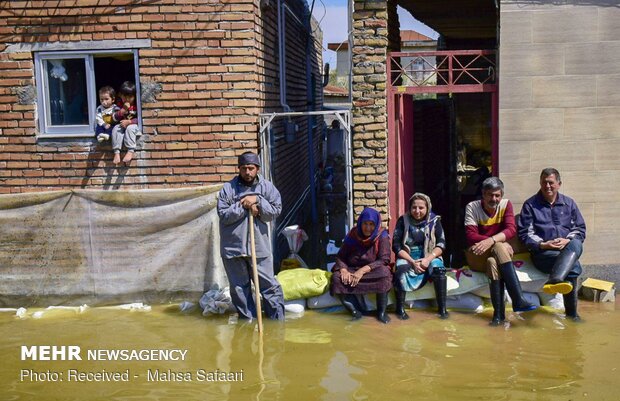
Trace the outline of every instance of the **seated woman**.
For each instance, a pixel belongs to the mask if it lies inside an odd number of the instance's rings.
[[[357,224],[347,235],[337,255],[335,264],[332,270],[331,285],[330,291],[334,295],[338,295],[342,303],[356,320],[362,317],[355,294],[376,293],[377,319],[383,323],[388,323],[390,319],[386,313],[388,293],[392,286],[392,274],[389,266],[390,260],[390,240],[388,232],[381,227],[381,217],[379,212],[371,208],[365,208],[358,218]]]
[[[392,249],[397,256],[394,284],[396,295],[396,314],[400,320],[405,320],[409,318],[404,307],[406,292],[416,290],[424,286],[431,276],[435,290],[439,316],[443,319],[447,318],[446,301],[447,286],[446,271],[441,256],[445,247],[445,238],[440,218],[431,211],[432,206],[430,198],[426,195],[421,193],[416,193],[409,199],[409,212],[400,217],[396,224],[393,241]]]

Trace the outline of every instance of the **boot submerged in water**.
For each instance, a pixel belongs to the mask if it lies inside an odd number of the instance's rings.
[[[356,306],[357,302],[355,295],[350,294],[344,295],[339,293],[338,297],[343,305],[351,315],[353,320],[358,320],[362,318],[362,313],[358,310]]]
[[[435,269],[433,272],[433,282],[436,296],[436,300],[438,308],[438,314],[441,319],[447,319],[449,316],[446,306],[447,290],[447,279],[445,273],[445,269]]]
[[[578,297],[577,277],[572,277],[567,279],[570,283],[573,289],[567,294],[563,295],[565,309],[565,313],[567,318],[577,322],[581,321],[581,317],[579,315],[577,311]]]
[[[377,315],[377,319],[386,325],[390,320],[390,319],[386,312],[387,305],[388,293],[377,293],[376,295]]]
[[[502,280],[491,280],[489,285],[490,291],[491,301],[494,309],[493,314],[492,320],[488,325],[494,326],[498,326],[502,324],[505,320],[505,313],[504,290],[504,284]]]
[[[500,273],[510,296],[512,301],[512,308],[514,312],[523,312],[532,311],[538,308],[538,306],[530,303],[526,300],[523,297],[522,289],[512,262],[508,262],[500,265],[499,267]]]
[[[395,288],[396,300],[396,307],[395,312],[397,316],[400,320],[408,320],[410,316],[406,313],[404,305],[405,305],[406,292]]]

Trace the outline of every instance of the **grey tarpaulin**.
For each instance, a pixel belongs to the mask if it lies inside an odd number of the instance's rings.
[[[218,219],[216,209],[217,192],[222,185],[185,189],[119,191],[81,190],[0,195],[0,306],[104,304],[141,301],[146,302],[164,302],[192,298],[199,299],[201,294],[215,284],[224,287],[227,283],[219,251]]]

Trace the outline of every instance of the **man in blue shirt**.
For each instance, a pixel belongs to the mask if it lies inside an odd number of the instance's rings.
[[[576,321],[580,320],[577,310],[577,278],[583,272],[578,258],[582,255],[582,244],[586,236],[586,227],[585,222],[574,200],[560,193],[561,181],[560,173],[555,168],[544,168],[540,176],[540,191],[524,203],[518,220],[518,237],[529,249],[533,262],[537,269],[550,275],[548,281],[542,289],[549,294],[562,293],[564,297],[566,316]]]

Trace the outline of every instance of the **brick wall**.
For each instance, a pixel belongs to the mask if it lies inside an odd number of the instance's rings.
[[[288,11],[285,19],[286,42],[286,103],[293,112],[320,110],[322,105],[321,48],[321,38],[308,37],[308,30],[306,26],[308,9],[300,3],[295,7],[291,5],[293,12],[300,17],[298,22]],[[272,123],[272,173],[274,182],[281,192],[284,206],[291,206],[298,200],[300,195],[310,184],[309,170],[308,131],[309,124],[316,125],[312,132],[314,164],[318,163],[322,119],[315,116],[313,124],[309,117],[292,117],[292,121],[299,127],[292,143],[286,140],[284,129],[285,118],[275,118]],[[260,64],[265,66],[260,70],[265,83],[265,90],[263,94],[263,112],[280,112],[284,111],[280,102],[278,41],[277,34],[277,7],[263,8],[261,27],[264,33],[262,45],[265,47]],[[314,91],[316,95],[314,103],[310,104],[307,90],[306,55],[308,47],[316,52],[310,54],[310,71],[314,76]]]
[[[386,60],[389,45],[388,32],[388,15],[395,16],[396,1],[354,1],[353,24],[353,58],[352,62],[353,82],[353,167],[354,210],[357,215],[366,206],[377,208],[387,219],[388,213],[387,191],[388,187],[387,156]],[[399,29],[397,24],[392,29],[391,45],[398,48],[399,44],[393,33],[394,29]]]
[[[299,127],[292,141],[287,141],[284,129],[286,118],[276,117],[271,124],[272,150],[271,156],[272,166],[272,175],[274,183],[281,192],[284,212],[278,222],[280,224],[297,203],[310,184],[310,164],[317,165],[320,161],[321,138],[323,117],[291,117],[292,122]],[[322,109],[322,39],[314,24],[310,29],[312,36],[308,37],[308,8],[301,3],[296,5],[287,3],[298,17],[298,22],[288,11],[285,18],[286,44],[286,103],[294,113]],[[259,36],[262,57],[259,62],[259,73],[266,89],[261,93],[262,111],[267,113],[284,111],[280,101],[279,70],[279,54],[277,32],[277,2],[273,1],[273,7],[263,8],[259,29],[264,33]],[[312,231],[313,227],[307,225],[311,209],[309,196],[303,205],[297,205],[298,209],[293,215],[289,224],[299,224],[307,230],[310,235],[316,238],[318,234]],[[276,252],[274,256],[277,263],[288,255],[288,246],[283,236],[277,236],[276,241]],[[315,100],[311,103],[307,87],[314,83]],[[306,72],[308,68],[315,79],[308,83]],[[312,143],[309,150],[309,138]],[[313,155],[313,160],[308,156]],[[306,59],[308,52],[310,57]]]
[[[139,3],[128,0],[106,2],[85,0],[59,1],[13,1],[10,9],[0,9],[0,72],[0,193],[35,191],[75,187],[102,188],[139,188],[196,186],[229,180],[236,173],[236,156],[247,149],[257,150],[258,114],[266,110],[277,110],[278,82],[273,50],[277,48],[274,13],[263,19],[259,0],[204,1],[190,0],[161,0]],[[139,75],[142,86],[161,85],[161,90],[151,102],[142,101],[143,136],[132,167],[118,170],[111,163],[112,153],[109,145],[100,146],[90,138],[44,140],[37,136],[35,99],[32,95],[35,82],[33,67],[33,51],[7,52],[7,46],[19,44],[113,40],[150,39],[151,47],[139,49]],[[291,63],[305,67],[305,60],[292,59]]]

